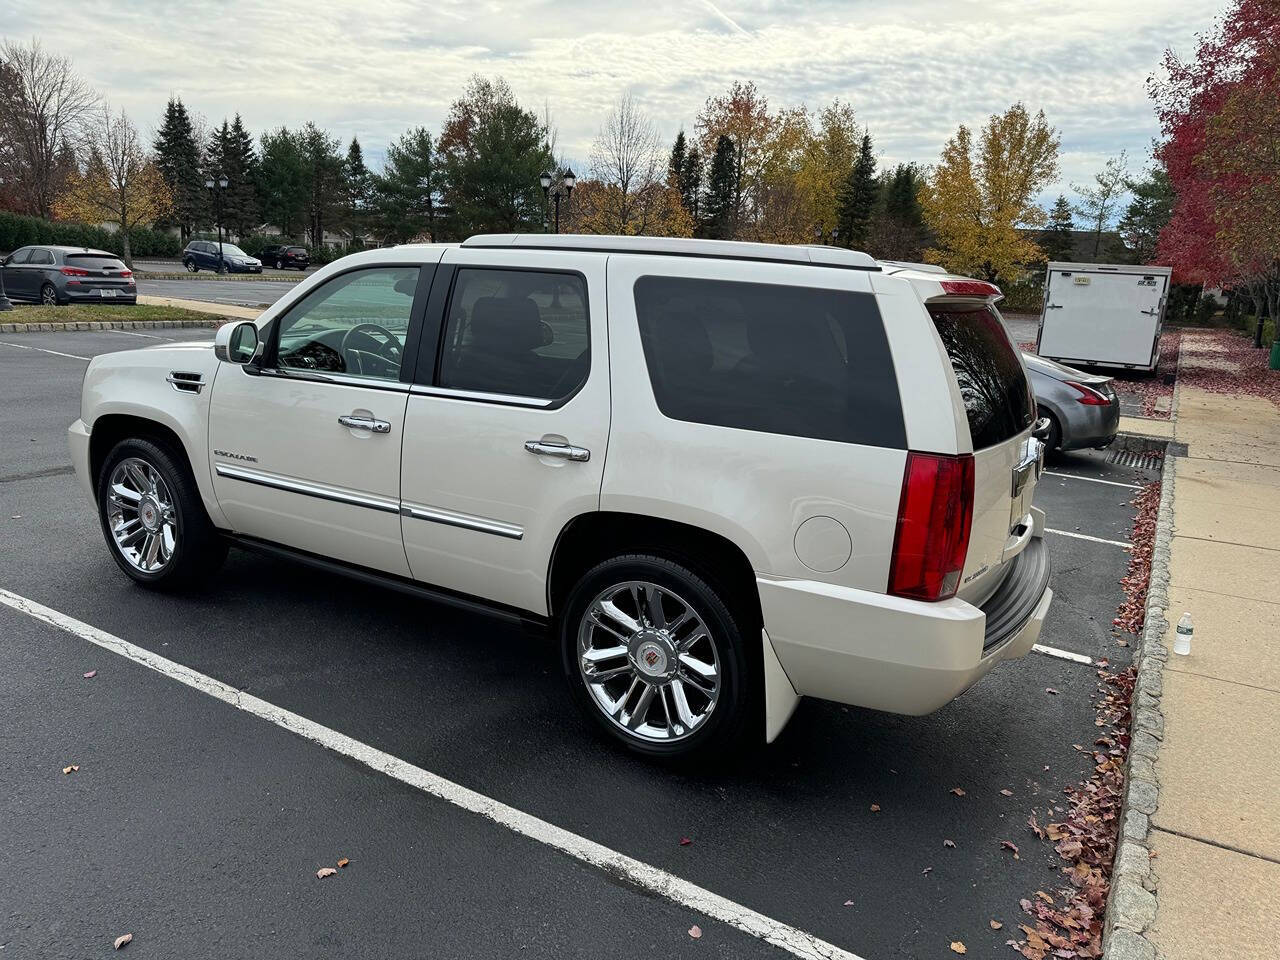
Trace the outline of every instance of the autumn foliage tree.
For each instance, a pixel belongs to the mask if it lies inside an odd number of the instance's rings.
[[[1198,43],[1194,55],[1184,60],[1170,50],[1165,54],[1161,74],[1148,81],[1164,136],[1157,153],[1176,196],[1171,219],[1159,235],[1158,259],[1174,267],[1175,278],[1183,282],[1228,285],[1248,291],[1262,312],[1280,310],[1280,152],[1280,7],[1272,0],[1236,0],[1230,9]]]
[[[158,167],[145,152],[137,130],[123,110],[115,114],[104,104],[97,122],[89,127],[87,138],[88,159],[83,169],[71,172],[64,192],[55,203],[54,212],[58,218],[94,223],[114,224],[120,230],[124,262],[132,268],[129,231],[136,226],[153,224],[169,212],[173,197]]]
[[[1035,261],[1042,255],[1035,243],[1020,229],[1044,225],[1047,216],[1036,204],[1036,196],[1058,177],[1059,134],[1047,121],[1042,111],[1032,116],[1022,103],[1016,103],[1002,114],[993,115],[979,133],[976,144],[970,129],[962,124],[946,145],[920,196],[927,224],[937,239],[937,246],[925,252],[927,258],[955,272],[980,276],[993,282],[1014,275],[1020,265]]]

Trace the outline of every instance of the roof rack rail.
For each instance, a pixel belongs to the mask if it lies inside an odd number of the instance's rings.
[[[944,266],[920,262],[889,260],[880,261],[881,267],[891,267],[898,270],[913,270],[926,273],[947,275],[949,272]]]
[[[460,244],[466,248],[504,248],[582,251],[589,252],[643,254],[801,264],[880,272],[881,266],[866,253],[834,247],[811,245],[790,245],[699,239],[632,236],[558,234],[480,234],[468,238]]]

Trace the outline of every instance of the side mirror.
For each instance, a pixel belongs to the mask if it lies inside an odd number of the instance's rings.
[[[256,355],[259,345],[258,328],[251,320],[233,323],[228,323],[218,328],[215,334],[214,350],[217,360],[244,365],[251,362]]]

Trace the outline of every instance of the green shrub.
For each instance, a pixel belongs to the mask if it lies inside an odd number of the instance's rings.
[[[1205,293],[1200,298],[1196,305],[1195,312],[1195,318],[1196,322],[1207,325],[1211,322],[1217,310],[1218,305],[1215,297],[1211,294]]]
[[[1000,303],[1000,308],[1003,312],[1040,314],[1043,307],[1043,274],[1039,272],[1029,272],[1016,279],[1004,283],[1000,286],[1005,299]]]
[[[32,244],[58,245],[89,247],[106,250],[120,256],[123,252],[123,237],[117,232],[82,223],[49,221],[38,218],[0,211],[0,250],[7,252]],[[168,233],[143,227],[134,227],[129,234],[132,255],[136,258],[178,255],[182,247],[181,241]]]

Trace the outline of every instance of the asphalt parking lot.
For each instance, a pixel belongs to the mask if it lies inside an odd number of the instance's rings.
[[[136,589],[111,563],[93,511],[70,472],[64,429],[76,417],[84,357],[156,342],[127,331],[0,335],[0,587],[399,760],[661,871],[865,960],[954,956],[948,944],[961,940],[971,956],[1003,956],[1022,916],[1019,899],[1062,886],[1055,853],[1025,826],[1091,769],[1090,755],[1073,746],[1094,741],[1095,667],[1044,652],[999,667],[962,697],[928,718],[904,718],[806,700],[781,738],[747,763],[699,771],[659,769],[611,748],[570,704],[551,642],[514,627],[238,551],[202,591],[172,597]],[[0,946],[5,957],[105,956],[115,936],[132,932],[128,953],[157,957],[349,955],[375,957],[756,957],[806,955],[803,937],[771,945],[723,922],[391,777],[41,620],[0,604],[0,652],[6,675],[0,703],[0,776],[10,787],[0,801]],[[1039,643],[1062,653],[1126,665],[1130,652],[1112,634],[1138,485],[1154,477],[1089,451],[1052,461],[1035,497],[1048,516],[1055,600]],[[154,330],[147,338],[204,339],[208,330]],[[322,881],[315,871],[340,859],[351,865]]]
[[[294,283],[257,279],[206,280],[196,279],[150,279],[140,276],[137,281],[138,291],[140,295],[203,301],[249,307],[270,305],[294,289]]]

